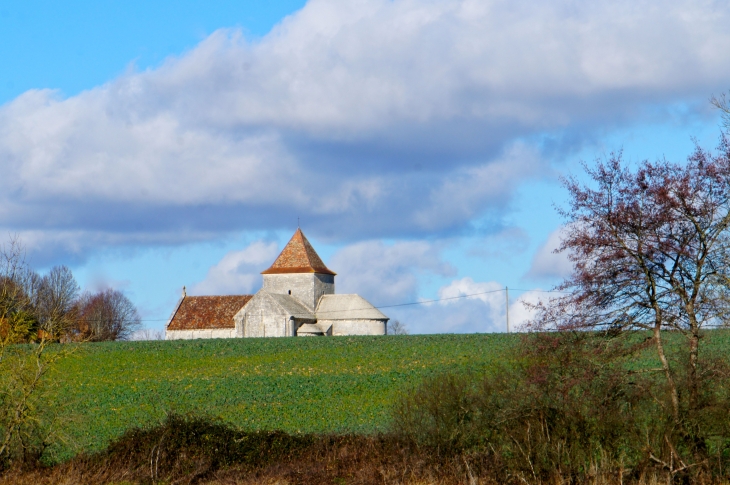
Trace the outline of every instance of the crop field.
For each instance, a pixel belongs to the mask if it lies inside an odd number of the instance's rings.
[[[144,342],[114,342],[85,344],[61,365],[55,396],[62,412],[59,426],[67,441],[52,451],[53,459],[62,460],[79,452],[99,450],[130,427],[160,422],[168,412],[203,414],[246,429],[279,429],[293,433],[344,432],[368,433],[387,429],[390,408],[396,396],[416,385],[426,376],[454,369],[484,370],[497,364],[510,365],[521,336],[501,334],[242,339]],[[730,347],[730,330],[710,331],[703,341],[703,353],[726,356]],[[633,368],[653,368],[658,366],[651,347],[645,355],[628,363]],[[666,335],[668,350],[682,345],[682,335]]]
[[[161,421],[167,411],[200,413],[247,429],[279,429],[291,432],[375,432],[387,428],[390,404],[398,393],[419,383],[424,376],[457,368],[479,370],[498,362],[506,362],[520,337],[504,334],[458,335],[250,339],[140,342],[117,342],[86,344],[59,367],[58,405],[64,410],[59,425],[68,442],[53,452],[54,459],[64,459],[80,451],[99,451],[112,439],[131,427]]]

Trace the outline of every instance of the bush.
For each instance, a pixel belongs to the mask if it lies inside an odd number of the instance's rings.
[[[486,374],[442,374],[425,381],[420,387],[402,396],[394,409],[394,431],[417,445],[435,450],[437,454],[489,455],[502,481],[515,476],[534,482],[560,480],[577,483],[600,476],[621,480],[651,474],[666,475],[669,479],[712,477],[719,478],[728,466],[730,435],[727,422],[727,375],[721,362],[706,366],[704,372],[713,379],[705,379],[702,412],[687,416],[678,427],[665,406],[667,390],[661,378],[650,369],[631,369],[632,355],[644,345],[642,337],[619,339],[581,332],[574,334],[542,334],[527,336],[520,360]]]
[[[131,477],[138,479],[145,477],[153,481],[175,481],[183,478],[188,482],[193,482],[214,472],[235,465],[246,467],[261,467],[274,461],[290,459],[295,453],[300,452],[312,444],[312,436],[297,436],[278,431],[265,431],[247,432],[236,429],[224,423],[201,416],[170,414],[161,424],[147,428],[133,428],[109,445],[106,451],[86,458],[88,462],[113,470],[127,470]]]
[[[59,432],[59,415],[67,411],[67,403],[60,402],[54,398],[58,390],[57,374],[55,370],[56,362],[65,358],[77,349],[71,346],[61,346],[44,341],[34,344],[18,344],[0,348],[0,472],[12,467],[17,468],[33,467],[45,458],[44,454],[53,444],[63,439],[63,433]]]

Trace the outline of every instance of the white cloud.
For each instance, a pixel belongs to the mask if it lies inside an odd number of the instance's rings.
[[[193,50],[152,70],[133,72],[66,100],[49,90],[31,90],[0,109],[0,229],[46,233],[44,245],[54,245],[55,234],[78,234],[77,241],[59,245],[60,250],[92,240],[100,244],[180,242],[215,237],[230,231],[279,228],[296,213],[306,217],[320,236],[341,241],[380,237],[400,238],[457,232],[486,212],[498,217],[506,210],[514,188],[525,178],[544,176],[546,163],[528,142],[535,135],[583,134],[662,113],[652,107],[684,102],[705,105],[708,95],[726,88],[730,72],[730,6],[720,1],[668,0],[660,5],[649,1],[541,2],[534,0],[313,0],[257,42],[249,42],[236,30],[218,30]]]
[[[417,297],[420,284],[430,276],[450,276],[455,272],[454,268],[442,259],[440,246],[423,241],[401,241],[390,245],[379,241],[366,241],[344,247],[333,256],[327,266],[338,274],[336,281],[336,293],[358,293],[376,305],[397,304],[414,301]]]
[[[278,245],[274,242],[255,241],[241,251],[231,251],[222,258],[220,262],[210,268],[204,280],[191,287],[189,293],[195,295],[252,294],[261,287],[261,271],[265,270],[275,259],[279,252]]]
[[[399,241],[388,245],[379,241],[366,241],[346,246],[336,252],[327,262],[327,266],[336,272],[336,293],[359,293],[377,306],[417,300],[420,284],[430,277],[446,277],[454,275],[455,269],[443,260],[441,253],[443,244],[423,241]],[[210,268],[204,280],[187,289],[189,294],[241,294],[255,292],[262,286],[261,272],[271,265],[280,252],[276,242],[255,241],[242,250],[229,252],[216,264]]]
[[[549,172],[536,152],[520,142],[509,147],[505,153],[488,164],[456,170],[444,179],[443,183],[428,194],[428,202],[414,215],[420,226],[437,230],[443,225],[443,221],[455,220],[460,221],[468,220],[488,206],[494,211],[502,211],[511,200],[511,195],[517,184],[531,176],[544,176]]]
[[[495,307],[499,306],[499,302],[505,303],[504,287],[495,282],[475,282],[469,276],[459,280],[453,280],[450,284],[439,289],[438,295],[442,305],[449,305],[463,297],[469,297]]]
[[[541,302],[546,303],[554,296],[554,294],[535,289],[530,291],[519,293],[516,299],[512,300],[510,304],[510,330],[516,332],[527,331],[530,323],[536,314],[533,306]]]
[[[553,280],[567,278],[572,272],[573,267],[566,252],[557,253],[553,252],[561,245],[561,236],[564,229],[561,227],[552,232],[547,239],[538,249],[534,255],[530,270],[526,273],[526,278],[530,279]]]
[[[423,301],[419,296],[426,281],[432,278],[441,279],[455,275],[455,269],[443,260],[442,253],[445,244],[422,241],[398,241],[389,245],[379,241],[366,241],[343,247],[328,260],[327,266],[336,272],[336,290],[337,294],[358,293],[375,305],[383,306],[382,311],[392,319],[403,321],[412,333],[442,333],[505,332],[506,326],[504,287],[496,282],[478,282],[468,277],[452,280],[438,290],[437,301],[405,306],[398,305]],[[260,272],[271,264],[280,250],[275,242],[255,241],[241,251],[231,251],[209,270],[205,279],[188,290],[188,294],[240,294],[257,292],[261,284]],[[532,316],[532,312],[522,304],[526,301],[534,303],[546,295],[537,290],[520,294],[514,293],[510,299],[510,315],[511,329],[517,332]]]
[[[496,282],[475,282],[470,276],[460,279],[454,280],[439,289],[438,296],[439,301],[416,306],[387,308],[382,310],[392,318],[405,323],[412,333],[468,333],[507,332],[506,299],[504,286]],[[534,311],[524,303],[535,304],[548,298],[549,294],[537,289],[518,293],[513,290],[510,295],[509,310],[510,332],[524,331],[528,322],[534,317]]]

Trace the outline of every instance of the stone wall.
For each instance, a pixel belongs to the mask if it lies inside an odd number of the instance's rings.
[[[325,327],[332,324],[332,336],[359,335],[387,335],[387,325],[386,321],[380,320],[329,320],[319,319],[317,323]]]
[[[296,332],[295,325],[289,319],[289,315],[283,314],[281,309],[272,299],[262,292],[258,292],[241,311],[237,313],[234,319],[236,326],[236,332],[235,336],[242,337],[274,337],[295,336]]]
[[[280,294],[290,294],[300,301],[311,310],[315,309],[320,297],[325,294],[334,294],[335,290],[334,275],[321,274],[315,273],[287,273],[283,274],[263,274],[263,290],[273,293]]]
[[[236,328],[225,328],[223,329],[212,329],[190,330],[167,330],[165,336],[165,340],[194,339],[204,339],[227,338],[236,338]]]

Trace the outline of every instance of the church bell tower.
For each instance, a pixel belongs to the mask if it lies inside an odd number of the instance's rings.
[[[290,295],[298,300],[313,312],[316,308],[322,295],[335,294],[335,273],[327,268],[299,227],[295,233],[270,268],[262,272],[263,278],[263,290],[275,294],[285,294]]]

